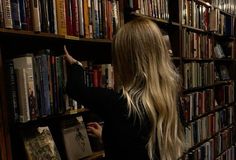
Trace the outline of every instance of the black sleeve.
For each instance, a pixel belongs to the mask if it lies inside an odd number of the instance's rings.
[[[73,65],[68,65],[67,78],[67,87],[66,89],[69,96],[85,106],[86,107],[92,110],[104,118],[106,118],[104,116],[109,113],[112,112],[112,109],[119,99],[119,95],[111,89],[101,88],[86,87],[84,83],[84,71],[82,67],[76,64],[71,64]]]

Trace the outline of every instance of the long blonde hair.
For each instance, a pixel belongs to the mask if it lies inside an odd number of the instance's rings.
[[[162,160],[169,160],[178,159],[182,154],[184,145],[183,142],[183,130],[178,117],[177,108],[177,96],[181,86],[179,73],[177,73],[169,55],[167,47],[164,41],[160,30],[154,22],[143,18],[138,18],[127,23],[122,27],[120,29],[115,36],[113,42],[113,62],[115,75],[123,92],[123,96],[127,99],[129,113],[137,116],[141,120],[147,115],[151,125],[150,136],[146,147],[148,152],[149,157],[151,160],[156,158],[157,148],[159,149],[160,156]]]

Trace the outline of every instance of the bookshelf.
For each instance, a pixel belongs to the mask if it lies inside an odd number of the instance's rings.
[[[189,145],[182,159],[200,159],[203,155],[207,159],[216,159],[220,160],[224,158],[230,160],[235,150],[236,139],[235,138],[236,129],[235,124],[236,120],[235,97],[234,93],[235,89],[236,71],[235,73],[236,62],[235,58],[236,54],[235,23],[236,3],[231,0],[179,0],[175,1],[155,0],[145,0],[121,1],[114,0],[115,3],[119,4],[118,8],[119,14],[119,26],[125,23],[136,17],[143,17],[148,18],[157,23],[163,31],[169,35],[172,52],[172,58],[177,68],[183,76],[183,98],[185,105],[185,115],[179,115],[184,117],[188,126],[185,128],[186,132],[186,140]],[[70,52],[76,58],[82,61],[89,60],[96,64],[101,64],[112,63],[111,50],[112,34],[106,35],[104,31],[93,29],[89,35],[78,33],[76,37],[70,27],[63,30],[56,33],[55,28],[50,30],[38,32],[29,21],[27,26],[24,26],[20,29],[5,23],[0,16],[0,140],[1,144],[0,151],[1,160],[8,160],[21,158],[25,159],[26,155],[24,149],[19,132],[25,130],[46,124],[50,128],[62,159],[66,159],[65,147],[62,141],[62,135],[59,130],[61,121],[81,115],[86,117],[90,112],[85,109],[73,110],[38,118],[25,123],[16,122],[14,121],[11,107],[8,102],[7,73],[6,61],[26,53],[31,53],[35,54],[42,49],[51,49],[58,56],[63,55],[63,45],[66,44]],[[228,69],[229,79],[216,76],[215,67],[225,65]],[[214,50],[215,44],[221,44],[225,57],[221,58],[217,58]],[[91,157],[84,158],[84,160],[99,159],[105,154],[102,150],[94,153]],[[72,11],[65,11],[64,20],[73,18],[69,15],[77,14]],[[5,12],[2,7],[3,2],[11,2],[8,0],[2,0],[0,3],[0,14]],[[57,0],[61,3],[65,2],[64,6],[75,0]],[[66,25],[74,25],[80,27],[68,20]],[[216,103],[216,96],[223,97]],[[203,106],[193,103],[194,100],[201,103]],[[220,119],[221,116],[231,118],[225,119]],[[188,71],[192,75],[186,75]],[[40,3],[47,1],[39,0]],[[98,20],[93,23],[99,23]],[[97,0],[98,3],[103,1]],[[83,2],[80,0],[76,2]],[[200,73],[196,75],[193,73]]]
[[[29,53],[36,58],[40,51],[48,49],[52,52],[51,56],[59,57],[64,54],[63,47],[66,43],[68,49],[73,55],[73,56],[81,61],[91,61],[95,64],[104,64],[111,63],[111,50],[112,36],[123,22],[123,1],[112,0],[97,0],[93,1],[89,0],[36,0],[34,6],[30,0],[15,1],[5,0],[0,2],[0,14],[5,16],[0,16],[0,73],[1,77],[0,88],[0,125],[0,138],[1,144],[0,155],[2,160],[27,159],[21,133],[25,130],[30,132],[30,129],[34,129],[41,126],[48,126],[51,132],[62,160],[67,158],[61,130],[60,130],[62,121],[75,118],[79,116],[83,116],[91,119],[90,111],[84,108],[80,109],[74,109],[67,106],[62,106],[69,109],[64,111],[43,116],[42,115],[23,123],[15,120],[13,107],[9,101],[9,93],[12,90],[8,88],[9,84],[9,67],[5,63],[9,60]],[[97,159],[103,157],[104,152],[100,150],[83,159]],[[75,5],[78,8],[78,14]],[[89,36],[87,30],[89,27]]]
[[[235,46],[235,12],[235,2],[231,1],[211,0],[191,0],[165,1],[137,1],[130,2],[126,7],[125,22],[137,17],[145,17],[157,23],[161,29],[165,30],[169,35],[173,51],[173,60],[183,77],[183,89],[182,95],[184,115],[187,126],[185,129],[187,149],[181,159],[230,159],[235,159],[235,96],[234,91],[235,73],[234,69],[235,65],[235,55],[236,51]],[[220,68],[227,68],[226,77],[218,75]],[[219,44],[222,48],[224,54],[221,58],[216,52],[218,51],[217,44]],[[162,3],[159,7],[158,2]]]

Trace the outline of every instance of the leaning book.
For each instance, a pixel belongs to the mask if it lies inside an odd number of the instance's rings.
[[[68,160],[76,160],[90,156],[92,153],[92,151],[89,139],[87,133],[86,127],[83,121],[82,115],[78,117],[76,117],[76,120],[70,120],[72,121],[67,120],[67,122],[64,122],[63,135],[66,151]]]
[[[49,128],[46,126],[44,127],[39,127],[32,132],[28,133],[30,132],[25,133],[23,139],[26,152],[28,159],[29,160],[52,160],[61,160],[60,156],[54,141]]]

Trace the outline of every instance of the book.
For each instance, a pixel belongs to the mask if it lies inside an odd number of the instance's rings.
[[[78,117],[76,117],[76,121],[74,118],[73,120],[64,122],[63,135],[66,151],[67,156],[68,160],[77,160],[88,156],[92,154],[92,151],[89,139],[87,133],[86,127],[83,121],[82,115]]]
[[[56,3],[56,10],[57,20],[58,34],[61,35],[67,35],[67,29],[66,18],[66,14],[65,1],[63,0],[57,0]]]
[[[4,16],[3,7],[2,0],[0,0],[0,26],[1,28],[4,27]]]
[[[20,112],[20,122],[25,122],[30,120],[31,119],[36,119],[38,115],[38,108],[36,98],[35,83],[34,76],[33,57],[32,55],[24,55],[26,56],[18,57],[13,59],[14,67],[14,68],[16,72],[17,85],[18,89],[18,97]]]
[[[225,56],[224,52],[220,44],[216,44],[214,48],[215,57],[221,59],[219,58],[224,58]]]
[[[40,11],[40,5],[39,0],[33,0],[32,3],[32,13],[33,17],[32,15],[33,23],[33,30],[36,32],[41,32],[41,26]]]
[[[38,127],[32,131],[33,130],[25,132],[24,131],[23,139],[24,145],[26,152],[28,160],[33,160],[52,159],[61,160],[61,158],[56,145],[53,139],[52,135],[48,126],[43,126],[45,127]]]
[[[7,81],[8,94],[7,98],[8,104],[10,107],[9,107],[12,114],[11,115],[15,122],[18,121],[19,121],[19,109],[17,97],[17,90],[16,73],[15,75],[13,60],[11,59],[6,62],[7,74],[6,73]]]
[[[19,121],[22,122],[26,122],[30,120],[30,118],[29,103],[27,98],[28,96],[27,87],[26,76],[26,72],[24,68],[18,68],[20,69],[15,69],[17,82],[17,87],[18,85],[17,91],[19,106]]]
[[[22,28],[20,14],[20,9],[19,0],[11,0],[11,8],[12,14],[13,28],[16,29],[20,29]]]
[[[11,4],[10,0],[2,0],[3,6],[4,20],[4,27],[7,28],[13,28],[12,13]]]

